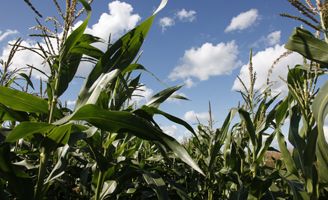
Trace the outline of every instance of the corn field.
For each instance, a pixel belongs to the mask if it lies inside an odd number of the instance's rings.
[[[318,79],[327,77],[328,61],[328,2],[289,0],[290,4],[300,11],[300,16],[293,16],[285,13],[281,16],[304,22],[312,30],[296,27],[285,46],[287,55],[295,51],[304,57],[304,61],[301,65],[286,67],[289,75],[285,81],[289,91],[287,96],[272,95],[270,89],[270,79],[264,91],[255,90],[256,75],[252,66],[252,50],[249,57],[250,85],[243,84],[244,90],[240,92],[243,102],[228,112],[221,127],[215,128],[213,124],[210,104],[209,111],[210,120],[208,124],[199,124],[196,129],[183,120],[161,109],[160,106],[176,93],[183,86],[173,86],[157,92],[148,102],[140,106],[131,104],[132,97],[142,86],[140,73],[149,72],[139,61],[139,51],[156,16],[168,1],[163,0],[157,10],[148,18],[114,42],[109,41],[105,52],[92,45],[104,41],[97,37],[85,33],[91,14],[91,1],[81,0],[68,0],[66,10],[62,12],[62,22],[58,21],[63,32],[61,36],[51,32],[40,21],[37,27],[39,32],[38,36],[47,44],[48,50],[39,44],[39,49],[26,49],[33,51],[44,59],[51,69],[47,81],[41,81],[39,91],[34,87],[31,74],[35,67],[29,66],[30,73],[9,70],[11,62],[16,52],[24,48],[21,38],[13,44],[9,58],[1,62],[0,91],[0,119],[2,125],[0,131],[0,199],[96,199],[184,199],[208,200],[223,199],[239,200],[248,199],[261,199],[265,200],[286,199],[305,200],[328,199],[328,145],[324,134],[324,125],[328,110],[328,81],[318,85]],[[79,66],[82,61],[90,62],[94,67],[81,87],[73,110],[59,99],[70,88]],[[156,120],[157,114],[176,124],[183,125],[193,136],[180,143],[174,138],[164,133]],[[76,19],[84,17],[83,22],[72,30]],[[41,15],[29,1],[25,1],[36,15]],[[54,39],[58,45],[58,51],[51,44]],[[277,143],[279,147],[273,147],[273,142]],[[185,99],[181,95],[174,98]],[[286,132],[283,126],[288,127]]]

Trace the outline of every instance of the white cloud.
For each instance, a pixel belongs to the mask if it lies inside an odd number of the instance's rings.
[[[1,30],[0,33],[0,42],[6,39],[8,36],[17,34],[20,33],[16,30],[7,29],[7,30],[3,32]]]
[[[67,100],[66,102],[68,107],[74,107],[76,103],[76,101],[74,100]]]
[[[266,37],[267,44],[271,46],[274,45],[279,44],[280,42],[281,35],[281,31],[275,31],[271,33]]]
[[[232,18],[232,19],[229,25],[225,30],[225,32],[229,32],[237,30],[243,30],[250,27],[251,26],[255,23],[259,16],[258,14],[258,10],[256,9],[251,9],[248,11],[240,13],[238,16]]]
[[[88,28],[87,31],[89,33],[102,38],[107,41],[110,35],[111,39],[115,41],[117,39],[126,32],[131,29],[134,28],[141,18],[138,14],[133,14],[133,8],[129,3],[121,2],[116,0],[108,4],[108,13],[102,13],[96,24],[92,25],[92,28]]]
[[[134,105],[138,106],[144,103],[148,102],[153,95],[153,90],[143,85],[133,92],[131,102],[131,104],[136,104]]]
[[[173,136],[177,133],[178,127],[176,125],[173,125],[169,126],[161,126],[161,128],[163,131],[165,133],[171,136]]]
[[[162,27],[162,31],[164,31],[168,28],[166,27],[170,27],[174,25],[175,23],[174,19],[169,17],[164,17],[159,20],[159,25]]]
[[[281,31],[274,31],[265,36],[263,36],[250,46],[253,48],[257,48],[265,46],[266,47],[271,47],[275,45],[280,43],[281,35]]]
[[[184,21],[191,22],[195,20],[196,18],[196,11],[192,10],[187,11],[186,9],[181,9],[183,10],[179,10],[176,14],[176,16],[177,16],[179,20]]]
[[[275,60],[286,52],[284,45],[275,45],[274,47],[266,48],[265,50],[258,52],[254,55],[252,60],[254,72],[256,72],[256,76],[257,78],[255,84],[255,89],[265,89],[263,88],[266,84],[268,72]],[[282,77],[285,81],[286,79],[288,71],[288,66],[293,67],[297,64],[303,63],[303,57],[296,53],[293,53],[283,58],[274,66],[273,71],[270,77],[270,80],[273,84],[271,89],[272,89],[273,94],[281,93],[286,94],[287,92],[287,87],[284,81],[281,80]],[[249,86],[249,73],[248,68],[249,64],[243,65],[240,71],[239,76],[244,82],[246,86]],[[243,90],[242,85],[238,79],[235,79],[234,84],[232,89],[237,91]]]
[[[185,51],[184,55],[181,59],[181,64],[175,67],[168,77],[172,80],[183,79],[188,87],[193,85],[191,78],[192,77],[196,78],[202,81],[209,79],[211,76],[215,76],[227,74],[230,74],[240,63],[237,58],[238,52],[238,46],[233,41],[226,43],[220,43],[215,45],[211,43],[204,43],[201,47],[195,48],[195,47]]]
[[[194,86],[195,84],[191,78],[186,78],[188,79],[184,80],[184,83],[187,88],[190,88]]]
[[[191,135],[190,132],[189,132],[185,130],[184,132],[183,128],[179,127],[178,127],[175,125],[170,125],[168,126],[160,126],[160,127],[164,133],[165,133],[171,136],[172,137],[174,137],[178,142],[182,142]]]
[[[208,121],[209,119],[209,113],[207,112],[202,112],[198,113],[193,110],[189,111],[187,111],[184,115],[184,119],[189,122],[192,123],[198,123],[198,121],[205,122],[203,121]]]

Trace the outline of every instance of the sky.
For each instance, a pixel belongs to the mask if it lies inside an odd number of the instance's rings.
[[[274,1],[270,0],[253,0],[249,1],[241,0],[228,1],[224,0],[181,0],[177,1],[169,0],[165,8],[158,14],[142,48],[143,52],[139,62],[160,79],[160,82],[150,74],[144,73],[141,80],[145,85],[143,95],[147,99],[157,92],[171,86],[185,84],[178,94],[188,97],[189,101],[170,100],[160,108],[165,111],[181,118],[193,125],[197,125],[197,119],[205,123],[208,119],[208,103],[211,102],[216,127],[219,127],[231,108],[236,107],[241,100],[240,94],[236,92],[242,88],[237,75],[248,85],[248,66],[250,49],[253,49],[253,67],[257,74],[256,90],[263,88],[266,82],[268,72],[275,60],[285,53],[284,45],[295,26],[302,26],[300,22],[290,20],[279,16],[280,13],[289,13],[298,16],[298,11],[289,4],[287,0]],[[161,0],[95,0],[92,5],[92,16],[86,31],[107,40],[110,33],[113,40],[115,40],[152,14]],[[35,46],[36,39],[27,36],[34,32],[30,28],[36,25],[34,12],[21,0],[11,0],[2,5],[0,31],[0,58],[5,59],[9,52],[8,42],[11,42],[19,37],[23,38],[23,44],[31,47]],[[302,63],[302,57],[295,53],[283,58],[274,67],[270,79],[274,83],[272,88],[275,93],[286,94],[286,87],[280,77],[286,77],[287,67]],[[160,125],[165,132],[180,140],[190,134],[183,127],[174,124],[162,118],[158,118]],[[19,52],[13,61],[13,68],[26,65],[27,63],[42,67],[42,60],[30,52]],[[58,16],[52,1],[31,0],[31,2],[44,17],[40,20],[45,21],[45,16]],[[62,100],[73,106],[83,80],[77,79],[71,83],[70,90],[63,95]],[[90,70],[90,66],[81,66],[77,74],[85,77]],[[40,77],[39,73],[33,73],[34,77]],[[146,100],[136,99],[140,104]],[[104,47],[98,44],[99,49]],[[43,66],[43,70],[48,71]]]

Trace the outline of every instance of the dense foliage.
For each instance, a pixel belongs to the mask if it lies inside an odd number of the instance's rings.
[[[244,90],[240,92],[244,103],[231,109],[221,127],[214,129],[212,119],[208,125],[199,124],[196,131],[184,121],[160,109],[160,105],[173,95],[181,86],[171,87],[157,93],[143,106],[131,104],[132,97],[142,86],[139,73],[147,72],[146,68],[138,63],[139,51],[156,15],[167,4],[164,0],[154,14],[113,43],[109,42],[105,52],[91,45],[97,42],[104,42],[100,38],[84,33],[91,14],[91,6],[83,0],[75,1],[67,0],[68,6],[65,13],[62,38],[52,34],[40,24],[41,36],[49,50],[40,45],[38,49],[30,49],[44,58],[51,70],[46,82],[40,82],[40,93],[35,92],[31,74],[35,67],[30,66],[31,72],[26,74],[16,70],[10,70],[10,63],[16,52],[23,47],[20,39],[13,45],[11,53],[7,61],[2,61],[0,95],[0,118],[2,125],[0,132],[0,199],[209,199],[328,199],[328,145],[324,135],[324,123],[328,110],[328,81],[318,88],[317,83],[319,76],[325,76],[328,63],[328,53],[326,18],[328,3],[317,4],[316,9],[311,2],[290,1],[303,15],[313,21],[317,13],[321,21],[314,25],[302,18],[283,14],[285,16],[307,22],[309,26],[323,33],[325,40],[302,28],[296,28],[286,45],[287,50],[303,54],[305,62],[290,69],[286,81],[289,91],[287,97],[271,96],[270,83],[263,92],[254,90],[256,74],[252,68],[252,52],[249,61],[250,85],[243,84]],[[90,62],[94,66],[81,89],[74,110],[59,101],[62,94],[68,90],[82,60]],[[164,133],[154,119],[154,115],[161,115],[189,130],[194,135],[181,144],[170,136]],[[72,31],[73,22],[80,14],[84,10],[87,14],[82,24]],[[289,133],[283,133],[283,126],[289,126]],[[273,148],[272,141],[277,141],[279,149]],[[57,40],[57,52],[53,46],[53,40]],[[84,7],[77,11],[78,2]],[[287,147],[287,136],[292,148]],[[28,5],[40,15],[32,5]],[[209,114],[211,119],[211,108]]]

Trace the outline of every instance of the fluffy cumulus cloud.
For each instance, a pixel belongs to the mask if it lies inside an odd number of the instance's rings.
[[[190,49],[185,51],[184,55],[181,59],[181,64],[175,67],[171,73],[170,72],[169,78],[174,81],[180,79],[184,80],[187,85],[192,86],[193,82],[190,78],[196,78],[202,81],[206,80],[210,78],[210,76],[215,76],[227,74],[230,74],[232,70],[236,68],[240,63],[237,58],[238,52],[238,47],[233,40],[232,42],[215,44],[210,43],[206,43],[199,47],[194,47]]]
[[[92,27],[87,29],[87,33],[88,32],[94,35],[102,38],[106,40],[111,36],[111,39],[114,40],[118,39],[122,35],[129,30],[135,27],[138,22],[140,21],[141,17],[137,14],[133,14],[133,7],[129,4],[124,2],[118,1],[114,1],[108,4],[108,13],[103,13],[96,24],[92,25]]]
[[[117,39],[126,32],[131,29],[135,27],[141,18],[138,14],[133,14],[133,8],[130,4],[116,0],[109,3],[108,6],[108,13],[103,13],[99,18],[98,22],[91,26],[87,28],[86,32],[102,38],[107,41],[110,34],[112,41]],[[12,62],[12,69],[26,67],[26,64],[32,65],[40,70],[44,71],[45,73],[49,73],[49,67],[45,64],[43,59],[34,53],[30,51],[19,51],[15,56]],[[85,76],[89,73],[91,69],[91,65],[87,63],[82,62],[77,73],[78,76]],[[0,54],[0,59],[6,60],[9,54],[11,48],[8,44],[8,46],[4,47],[1,56]],[[23,41],[21,45],[31,48],[36,48],[37,46],[35,41]],[[17,33],[15,31],[10,30],[0,34],[0,39],[4,39],[9,35]],[[34,70],[33,75],[35,77],[45,77],[40,73]],[[103,49],[108,45],[105,44],[97,44],[96,47]],[[74,27],[79,27],[77,26],[83,22],[77,22]],[[56,50],[56,42],[52,41],[53,45]],[[47,48],[45,44],[41,42],[42,47]]]
[[[189,122],[192,123],[198,123],[198,121],[203,122],[205,122],[209,120],[209,113],[207,112],[200,112],[198,113],[193,110],[189,111],[187,111],[184,115],[184,119]]]
[[[0,31],[0,42],[6,39],[8,36],[17,34],[20,33],[16,30],[15,30],[8,29],[4,31]]]
[[[174,26],[175,22],[173,18],[168,17],[164,17],[160,19],[159,22],[160,27],[161,25],[162,31],[164,31],[169,27]]]
[[[232,18],[232,19],[229,25],[225,30],[225,32],[229,32],[237,30],[243,30],[248,28],[252,26],[257,20],[259,16],[258,11],[257,9],[250,9],[249,11],[243,12],[236,16]]]
[[[67,106],[73,108],[75,106],[76,102],[75,100],[67,100],[66,102]]]
[[[196,18],[196,11],[192,10],[191,10],[182,9],[180,10],[176,13],[176,17],[177,16],[179,20],[184,21],[191,22],[195,20]]]
[[[273,47],[269,47],[262,51],[257,52],[253,57],[252,61],[253,65],[253,68],[256,73],[257,78],[255,84],[255,89],[259,89],[259,90],[263,89],[266,85],[268,74],[268,72],[271,68],[276,59],[282,56],[286,51],[283,45],[276,45]],[[272,84],[272,92],[275,94],[279,93],[286,94],[287,92],[287,88],[285,82],[282,80],[286,80],[287,75],[288,71],[288,66],[293,67],[297,64],[303,63],[303,57],[296,53],[293,53],[285,57],[281,58],[279,62],[275,64],[272,73],[270,77],[270,81]],[[240,71],[239,76],[246,86],[249,86],[249,64],[245,64],[247,65],[243,65]],[[237,91],[243,90],[242,85],[238,79],[236,79],[233,86],[233,90],[239,90]]]
[[[161,27],[163,32],[169,27],[171,27],[175,25],[176,23],[176,21],[185,22],[193,22],[196,18],[196,11],[192,10],[189,10],[189,11],[183,8],[183,9],[180,10],[176,12],[176,13],[174,16],[170,17],[167,16],[162,18],[159,20],[159,24]]]
[[[169,125],[165,126],[160,126],[160,127],[164,133],[165,133],[175,138],[177,141],[182,142],[183,142],[185,138],[187,138],[191,135],[188,131],[184,130],[185,129],[181,127],[177,127],[176,125]]]
[[[281,35],[281,31],[273,31],[275,32],[271,32],[266,38],[266,43],[271,46],[274,45],[279,44],[280,42]]]

